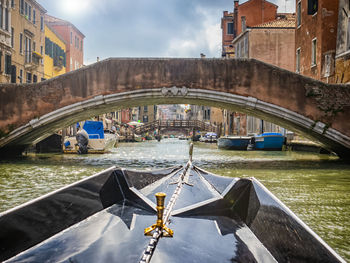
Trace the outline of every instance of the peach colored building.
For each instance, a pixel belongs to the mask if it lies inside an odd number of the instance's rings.
[[[66,67],[67,72],[75,70],[81,68],[84,64],[84,50],[84,38],[85,38],[84,34],[79,31],[74,25],[67,21],[63,20],[47,15],[45,15],[45,22],[58,33],[61,37],[66,43],[66,54],[67,58]]]

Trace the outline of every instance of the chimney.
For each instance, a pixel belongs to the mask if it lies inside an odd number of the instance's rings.
[[[239,4],[239,0],[234,0],[234,9],[238,8]]]
[[[228,15],[228,11],[224,11],[223,13],[223,17],[229,16]]]
[[[200,57],[202,58],[206,58],[206,55],[202,53],[200,53]]]

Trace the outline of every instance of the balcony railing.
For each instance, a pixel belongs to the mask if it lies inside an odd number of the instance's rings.
[[[31,70],[39,66],[40,65],[40,61],[42,58],[42,56],[38,53],[34,51],[25,51],[25,68],[29,70]]]

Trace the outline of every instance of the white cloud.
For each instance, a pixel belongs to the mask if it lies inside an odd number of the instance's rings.
[[[278,12],[283,13],[295,13],[295,0],[278,0],[274,2],[276,3],[275,4],[279,6],[278,11]]]
[[[192,28],[187,30],[189,31],[180,38],[176,37],[170,43],[169,47],[165,53],[165,56],[172,57],[199,57],[200,53],[204,53],[208,57],[220,57],[221,45],[221,35],[220,18],[215,11],[211,11],[200,7],[196,7],[195,14],[201,21],[200,28]]]

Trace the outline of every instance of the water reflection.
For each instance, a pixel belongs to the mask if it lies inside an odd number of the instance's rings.
[[[239,177],[256,177],[344,258],[350,261],[350,206],[350,165],[327,155],[289,152],[225,151],[217,149],[215,144],[196,143],[193,157],[194,163],[202,168],[221,175]],[[21,159],[0,161],[0,211],[3,211],[51,191],[107,168],[113,165],[135,169],[153,169],[184,164],[188,159],[188,141],[182,141],[175,139],[167,139],[160,142],[152,141],[141,143],[124,143],[110,153],[102,155],[89,155],[85,156],[71,155],[57,155],[53,154],[29,155]]]

